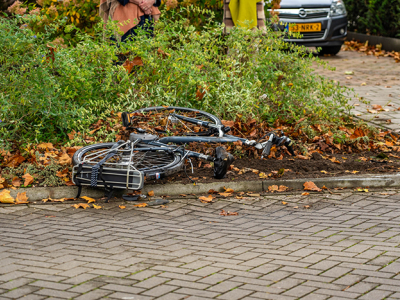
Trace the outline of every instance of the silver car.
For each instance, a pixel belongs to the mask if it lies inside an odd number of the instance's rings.
[[[299,39],[289,35],[285,40],[291,42],[301,45],[313,47],[321,47],[319,54],[329,54],[334,55],[338,53],[347,35],[347,14],[343,0],[281,0],[280,9],[274,11],[279,11],[279,29],[294,32],[298,32],[302,35]]]

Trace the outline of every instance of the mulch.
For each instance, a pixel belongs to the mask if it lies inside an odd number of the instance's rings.
[[[198,183],[208,183],[217,181],[221,182],[267,180],[281,179],[314,178],[345,176],[360,176],[370,174],[392,174],[400,171],[400,156],[393,154],[388,154],[388,158],[383,159],[378,157],[376,153],[366,152],[354,154],[320,154],[315,152],[310,155],[309,159],[302,159],[297,157],[285,156],[280,160],[276,159],[264,159],[246,158],[236,159],[225,177],[219,180],[213,178],[213,169],[211,165],[199,161],[193,163],[193,173],[191,173],[191,167],[188,163],[186,168],[187,174],[183,171],[177,174],[161,180],[153,181],[147,181],[148,184],[180,183],[185,184],[192,183],[192,180]]]

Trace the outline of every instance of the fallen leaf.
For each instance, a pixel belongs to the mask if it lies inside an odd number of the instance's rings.
[[[71,205],[71,207],[75,207],[77,209],[81,207],[85,209],[87,208],[91,208],[90,207],[88,204],[84,203],[81,203],[77,204]]]
[[[219,214],[219,215],[226,216],[237,216],[238,214],[237,212],[233,212],[222,210],[221,211]]]
[[[42,202],[47,203],[45,202],[52,201],[52,198],[49,197],[49,198],[42,199]]]
[[[152,190],[148,192],[148,196],[153,197],[155,194],[153,190]]]
[[[142,207],[146,207],[147,205],[147,203],[140,203],[133,206],[136,207],[140,207],[138,208]]]
[[[218,194],[222,196],[224,197],[227,197],[232,196],[232,193],[225,193],[221,192],[221,193]]]
[[[8,190],[4,190],[0,192],[0,203],[5,203],[10,204],[14,203],[15,199],[10,195],[10,191]]]
[[[277,185],[273,185],[268,187],[268,191],[272,192],[277,191],[278,191],[279,187]]]
[[[58,162],[60,165],[71,164],[72,160],[70,156],[66,153],[64,153],[58,158]]]
[[[248,196],[253,197],[259,197],[262,195],[258,194],[252,193],[247,193]]]
[[[92,198],[86,196],[82,196],[81,198],[87,200],[89,204],[90,203],[97,201],[96,200]]]
[[[224,187],[225,192],[228,193],[232,193],[235,191],[233,189]]]
[[[18,193],[16,199],[14,200],[16,200],[15,204],[25,204],[29,203],[28,198],[26,195],[26,192],[22,192],[24,193]]]
[[[42,150],[53,149],[54,147],[52,143],[41,143],[37,145],[38,149]]]
[[[279,192],[283,192],[289,189],[289,188],[283,185],[280,185],[278,191]]]
[[[206,197],[204,196],[199,197],[199,200],[203,203],[210,203],[214,201],[212,201],[214,197],[210,194]]]
[[[1,177],[1,174],[0,177],[0,189],[4,188],[5,186],[2,184],[5,182],[5,178]],[[18,178],[17,176],[16,178]]]
[[[63,202],[67,199],[65,198],[61,198],[59,199],[52,199],[52,201],[59,202]]]
[[[373,104],[372,107],[374,110],[381,110],[382,108],[382,106],[381,105]]]
[[[322,170],[320,172],[325,174],[329,173],[327,171],[323,170]]]
[[[179,196],[184,197],[188,196],[185,194],[180,194]]]
[[[296,206],[292,208],[297,209],[300,207]]]
[[[310,193],[306,192],[304,192],[300,195],[305,196],[310,195]]]
[[[93,204],[93,208],[97,209],[101,209],[103,207],[100,205]]]
[[[282,202],[283,205],[287,205],[287,202],[283,201]]]
[[[212,189],[211,188],[208,192],[208,194],[218,194],[218,192]]]
[[[304,208],[309,209],[311,207],[309,205],[305,205]]]
[[[25,179],[24,184],[25,188],[26,187],[32,183],[33,183],[34,179],[29,173],[27,173],[21,177]]]
[[[12,185],[14,185],[16,187],[20,187],[22,183],[21,182],[20,178],[18,177],[14,177],[12,181]]]
[[[268,178],[268,175],[262,172],[260,173],[259,174],[259,178],[264,179]]]
[[[316,186],[314,182],[310,181],[304,183],[304,190],[314,191],[318,191],[318,192],[322,191],[321,189]]]
[[[119,205],[120,210],[121,209],[125,209],[127,207],[123,205]],[[136,204],[135,206],[137,206]],[[146,203],[146,205],[147,205],[147,204]]]
[[[353,170],[355,171],[350,172],[354,174],[355,174],[359,172],[359,171]]]

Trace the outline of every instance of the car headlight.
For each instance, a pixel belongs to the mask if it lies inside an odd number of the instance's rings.
[[[345,15],[347,14],[344,3],[342,0],[333,0],[332,4],[331,5],[330,12],[331,16],[338,16]]]

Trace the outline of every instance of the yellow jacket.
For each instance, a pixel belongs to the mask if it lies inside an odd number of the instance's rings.
[[[235,26],[244,26],[250,29],[257,27],[257,8],[256,3],[261,0],[231,0],[229,6],[233,22],[234,22]]]

